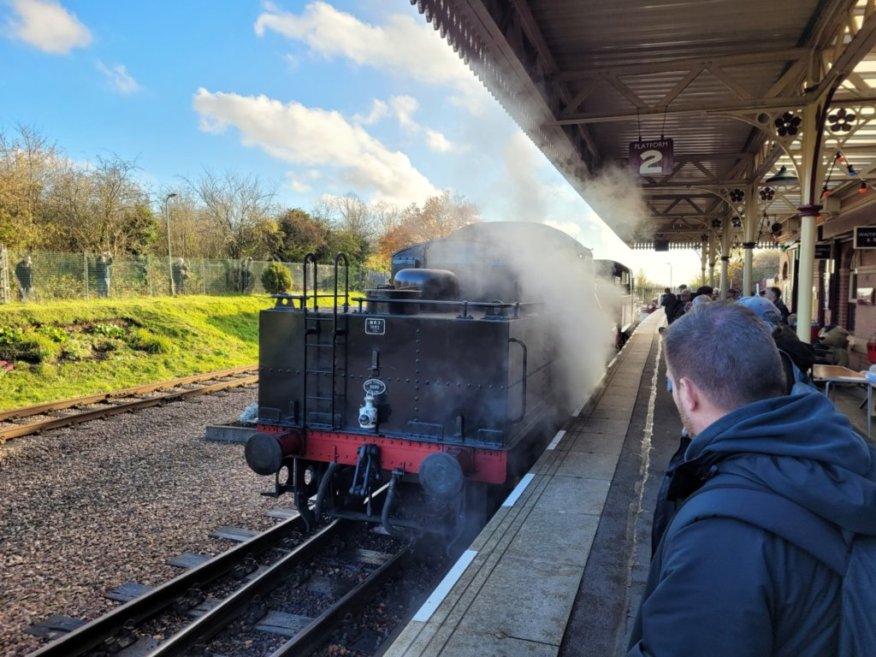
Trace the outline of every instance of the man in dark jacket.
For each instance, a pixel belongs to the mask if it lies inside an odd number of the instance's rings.
[[[18,283],[21,301],[26,302],[31,299],[32,293],[32,277],[33,273],[32,262],[32,257],[28,255],[16,264],[15,273]]]
[[[765,292],[765,297],[774,304],[781,314],[781,322],[787,325],[790,312],[786,305],[783,302],[781,298],[781,290],[777,287],[768,287]]]
[[[628,650],[628,656],[707,655],[711,657],[826,657],[836,655],[840,608],[841,576],[807,551],[760,527],[722,515],[720,511],[752,490],[795,504],[828,522],[826,541],[847,533],[876,535],[876,456],[825,396],[813,393],[786,396],[782,363],[768,327],[741,304],[711,303],[696,307],[664,331],[667,374],[681,419],[692,440],[670,484],[669,496],[684,500],[694,495],[722,508],[684,523],[684,506],[666,530],[652,562],[649,577]]]
[[[109,298],[109,293],[113,259],[109,252],[103,252],[98,258],[95,264],[95,270],[97,285],[97,290],[98,298]]]
[[[668,323],[672,323],[684,315],[688,308],[691,301],[691,293],[688,289],[684,289],[680,293],[678,298],[674,300],[671,304],[667,304],[665,310]]]

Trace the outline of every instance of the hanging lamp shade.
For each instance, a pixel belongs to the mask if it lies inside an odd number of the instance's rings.
[[[789,186],[798,184],[799,180],[796,176],[790,173],[785,165],[782,165],[779,170],[778,173],[768,178],[764,181],[767,185],[775,187],[776,186]]]

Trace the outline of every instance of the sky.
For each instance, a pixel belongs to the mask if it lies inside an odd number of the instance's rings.
[[[92,0],[0,0],[0,131],[11,135],[19,124],[35,130],[73,160],[86,163],[104,155],[135,162],[140,180],[158,199],[206,171],[257,177],[284,206],[312,210],[323,197],[355,194],[364,201],[406,206],[448,190],[479,206],[482,220],[530,220],[560,228],[594,251],[594,257],[618,260],[662,286],[691,280],[699,274],[699,257],[692,251],[655,252],[629,250],[546,159],[445,42],[407,0],[250,1],[170,0],[96,2]]]

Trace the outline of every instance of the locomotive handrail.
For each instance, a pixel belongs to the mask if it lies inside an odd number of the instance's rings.
[[[510,423],[516,423],[522,421],[526,414],[527,386],[527,370],[528,350],[524,342],[516,338],[509,338],[509,343],[516,343],[520,345],[523,351],[523,358],[522,363],[523,367],[522,376],[522,406],[520,416],[509,420]]]
[[[317,289],[317,277],[318,267],[316,255],[312,253],[305,254],[303,262],[303,282],[302,280],[303,291],[302,310],[304,314],[303,359],[302,400],[302,426],[307,428],[308,420],[308,396],[307,396],[309,331],[307,324],[307,284],[308,262],[313,263],[313,272],[314,312],[318,312]]]
[[[347,313],[349,306],[348,300],[349,294],[349,263],[347,257],[344,253],[340,252],[336,254],[334,261],[334,275],[335,317],[337,313],[338,273],[339,260],[343,260],[344,266],[344,312]]]
[[[444,306],[460,306],[464,308],[490,308],[513,309],[515,319],[519,314],[519,310],[527,308],[540,306],[544,305],[543,302],[480,302],[464,300],[409,299],[364,296],[351,299],[359,304],[358,311],[362,313],[362,304],[366,302],[375,302],[395,304],[410,304]]]
[[[303,287],[304,307],[306,307],[307,295],[307,280],[308,262],[313,263],[313,310],[318,311],[317,299],[318,295],[318,261],[316,255],[312,253],[309,253],[305,255],[303,262]]]
[[[338,252],[334,259],[334,292],[333,315],[332,346],[331,394],[331,425],[335,428],[336,390],[336,383],[337,367],[336,358],[338,331],[338,271],[339,263],[342,259],[344,266],[344,315],[348,312],[349,306],[348,302],[349,292],[349,263],[347,257],[344,253]]]

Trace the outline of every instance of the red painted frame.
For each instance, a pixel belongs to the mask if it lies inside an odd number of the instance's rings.
[[[450,445],[373,435],[363,435],[314,430],[292,430],[304,434],[304,449],[294,456],[303,460],[321,462],[335,462],[345,465],[355,465],[359,446],[372,443],[379,447],[381,468],[388,470],[399,468],[406,473],[418,474],[422,461],[429,455],[436,452],[457,453],[468,480],[500,485],[506,481],[508,469],[508,455],[506,450],[494,450]],[[258,431],[266,433],[285,433],[288,429],[272,426],[259,426]]]

